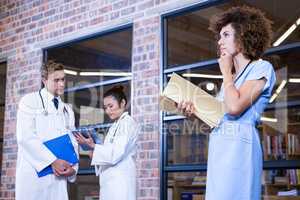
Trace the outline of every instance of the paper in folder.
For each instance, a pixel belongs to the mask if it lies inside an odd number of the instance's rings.
[[[221,119],[224,115],[224,108],[223,103],[219,101],[214,97],[209,94],[200,88],[189,81],[174,73],[173,73],[171,77],[160,98],[160,108],[163,110],[171,113],[180,114],[177,108],[177,103],[180,103],[182,101],[190,101],[194,103],[195,109],[195,115],[211,127],[217,126]]]
[[[67,134],[47,141],[43,144],[59,159],[61,159],[66,161],[73,165],[79,162],[78,158],[72,143],[69,135]],[[37,171],[38,177],[42,177],[53,173],[53,171],[51,165],[50,165],[47,167],[38,173]]]

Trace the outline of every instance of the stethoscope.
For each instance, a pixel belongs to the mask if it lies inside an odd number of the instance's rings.
[[[119,128],[120,122],[125,116],[124,114],[123,116],[119,118],[117,122],[116,121],[117,125],[116,128],[115,128],[113,136],[110,138],[110,143],[113,143],[114,139]]]
[[[43,89],[40,89],[39,92],[40,99],[42,104],[43,110],[42,114],[45,116],[49,116],[47,115],[49,114],[45,107],[44,101],[42,96],[41,94],[41,90]],[[64,106],[63,110],[64,118],[68,120],[65,121],[69,121],[69,114],[67,108],[66,110],[66,106]],[[68,127],[68,125],[65,126]]]

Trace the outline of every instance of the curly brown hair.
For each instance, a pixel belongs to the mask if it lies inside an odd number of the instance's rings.
[[[209,30],[213,31],[218,38],[221,30],[225,25],[231,24],[235,32],[235,38],[237,45],[241,48],[241,52],[249,59],[254,60],[258,59],[270,45],[272,35],[272,31],[271,26],[272,22],[266,18],[263,12],[258,9],[246,6],[241,6],[237,7],[233,7],[229,9],[222,13],[215,15],[210,21]]]

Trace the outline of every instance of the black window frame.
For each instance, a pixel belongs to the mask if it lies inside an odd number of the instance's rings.
[[[167,28],[167,17],[173,17],[178,16],[195,11],[218,5],[223,4],[230,2],[229,0],[209,0],[184,8],[177,10],[161,15],[161,41],[162,53],[161,57],[162,61],[161,63],[160,86],[160,91],[163,91],[166,75],[173,72],[179,72],[184,70],[196,68],[198,69],[202,67],[205,68],[218,63],[216,59],[204,60],[199,62],[188,64],[167,68],[168,63],[168,59]],[[163,130],[164,122],[168,121],[182,119],[186,118],[182,116],[164,116],[162,110],[160,113],[160,125],[159,129],[160,133],[160,190],[160,196],[162,200],[167,200],[168,178],[168,173],[177,172],[199,172],[207,170],[207,164],[176,164],[168,165],[167,160],[168,160],[167,137]],[[269,161],[263,161],[263,170],[282,169],[300,169],[300,160],[271,160]],[[287,52],[296,49],[300,49],[300,42],[294,42],[294,43],[276,46],[268,49],[263,55],[271,55],[277,53]],[[300,106],[300,99],[299,101],[287,102],[287,105],[283,105],[286,107],[296,106]],[[265,110],[278,108],[279,104],[275,106],[268,106]]]
[[[5,65],[6,69],[6,77],[5,84],[4,99],[5,101],[3,105],[4,109],[3,116],[3,129],[2,138],[0,138],[0,143],[2,143],[0,147],[1,147],[0,152],[2,156],[1,160],[0,161],[0,176],[1,178],[2,173],[3,157],[4,138],[4,133],[5,119],[5,115],[6,111],[5,113],[6,97],[6,89],[7,91],[6,85],[8,73],[7,73],[8,71],[7,58],[0,58],[0,66],[3,65]],[[0,178],[0,183],[1,183],[1,179]],[[1,104],[0,106],[2,106]]]
[[[123,31],[128,29],[132,29],[133,31],[133,23],[130,23],[119,26],[106,30],[96,33],[85,36],[79,37],[73,40],[64,42],[43,48],[42,47],[43,57],[43,63],[47,62],[48,59],[47,52],[55,48],[59,48],[74,44],[80,42],[97,38],[108,35],[114,33]],[[111,85],[116,83],[120,83],[124,82],[129,81],[132,89],[132,76],[128,76],[128,77],[117,78],[109,80],[101,81],[94,83],[76,86],[69,88],[65,88],[65,93],[74,92],[82,90],[91,88],[95,88],[101,86]],[[90,175],[95,175],[95,171],[94,167],[85,168],[81,168],[79,167],[77,175],[81,176]],[[111,126],[111,123],[98,123],[100,124],[90,125],[89,128],[107,128]],[[132,71],[132,63],[130,67],[131,71]],[[133,33],[132,31],[132,35],[133,37]],[[131,91],[130,96],[132,93]],[[131,53],[132,55],[132,50]]]

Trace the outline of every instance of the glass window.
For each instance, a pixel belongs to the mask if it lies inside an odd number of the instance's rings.
[[[262,118],[263,122],[260,128],[262,135],[265,160],[294,159],[300,159],[300,149],[299,136],[300,125],[299,121],[300,117],[300,79],[299,58],[300,48],[287,51],[275,53],[265,57],[273,63],[275,70],[276,68],[277,83],[273,92],[273,96],[270,100],[269,108],[265,111]]]
[[[285,102],[286,100],[291,101],[295,101],[300,100],[299,86],[300,80],[300,71],[299,67],[300,61],[300,47],[286,51],[278,52],[277,52],[270,54],[272,55],[267,55],[266,58],[267,59],[271,62],[276,70],[277,84],[283,84],[282,92],[280,89],[279,95],[275,98],[275,102]]]
[[[164,121],[165,131],[167,135],[168,165],[177,164],[183,164],[188,163],[193,164],[200,163],[204,164],[207,160],[208,133],[210,132],[210,128],[205,124],[196,119],[194,120],[190,120],[182,119],[184,120],[180,120]]]
[[[103,142],[110,126],[111,122],[104,112],[103,105],[103,96],[106,91],[117,85],[122,85],[127,99],[127,109],[130,113],[131,103],[130,99],[131,95],[131,59],[132,37],[132,27],[130,27],[81,41],[75,42],[62,46],[49,49],[45,53],[47,60],[52,60],[61,63],[65,66],[66,82],[66,89],[63,98],[64,102],[71,104],[75,115],[75,126],[79,129],[84,129],[95,130]],[[70,199],[96,200],[99,196],[99,178],[93,174],[93,169],[90,165],[90,160],[88,156],[88,152],[80,148],[79,151],[80,157],[79,170],[76,182],[68,185],[69,189]]]
[[[284,199],[284,195],[286,199],[297,199],[300,197],[295,197],[299,194],[297,193],[299,186],[299,173],[300,173],[299,169],[277,169],[273,170],[267,170],[263,171],[262,182],[262,194],[265,198],[280,199]]]
[[[128,29],[107,34],[96,38],[69,44],[62,47],[52,48],[47,51],[48,60],[54,60],[65,65],[66,79],[67,80],[66,85],[67,88],[77,87],[114,79],[118,78],[131,77],[131,60],[132,38],[132,28],[126,28]]]
[[[206,177],[206,172],[180,172],[178,173],[169,173],[168,175],[168,179],[167,183],[168,183],[167,199],[170,200],[183,200],[187,199],[196,200],[204,200],[205,193]]]
[[[273,63],[277,79],[269,104],[261,119],[262,123],[258,127],[260,133],[265,161],[272,161],[272,168],[277,170],[264,170],[262,192],[265,198],[277,199],[282,195],[298,195],[298,186],[299,169],[282,169],[286,160],[300,160],[300,123],[300,86],[300,56],[300,48],[299,44],[300,38],[300,14],[299,9],[300,1],[292,0],[288,2],[280,1],[256,1],[244,0],[242,1],[222,1],[206,4],[198,9],[194,7],[190,12],[186,11],[181,14],[177,14],[165,17],[164,21],[166,29],[164,38],[166,45],[164,51],[164,69],[163,76],[164,86],[169,80],[171,73],[175,72],[198,86],[215,97],[221,89],[222,77],[217,62],[215,35],[208,30],[209,20],[212,16],[236,5],[247,5],[259,8],[266,13],[267,17],[273,21],[273,30],[272,47],[278,47],[269,49],[263,58]],[[201,120],[190,120],[168,113],[163,113],[163,130],[166,138],[165,143],[167,151],[164,158],[167,162],[165,167],[174,167],[181,172],[169,172],[169,168],[162,169],[166,174],[168,186],[166,191],[168,199],[204,199],[205,187],[205,172],[186,172],[185,169],[196,164],[206,164],[207,160],[208,137],[211,130]],[[199,186],[194,181],[199,177],[203,185]]]
[[[80,175],[79,177],[78,175],[75,183],[68,184],[69,198],[73,200],[73,199],[76,200],[99,200],[99,177],[94,175]]]
[[[130,112],[130,85],[130,81],[126,81],[124,82],[120,82],[113,84],[106,85],[99,87],[93,87],[72,92],[65,93],[64,97],[64,101],[71,104],[75,115],[75,123],[76,127],[84,126],[93,125],[97,124],[110,123],[109,118],[105,115],[103,107],[103,94],[109,89],[116,85],[122,85],[128,101],[127,107]]]
[[[164,64],[166,68],[194,63],[205,60],[216,58],[216,44],[214,35],[208,30],[209,22],[212,16],[225,10],[233,6],[240,5],[247,5],[257,7],[264,11],[269,19],[273,21],[273,26],[274,36],[272,41],[272,45],[275,46],[296,42],[300,40],[299,28],[300,22],[300,15],[299,13],[300,1],[296,0],[292,0],[287,2],[283,1],[257,1],[246,0],[242,1],[231,1],[225,4],[222,4],[179,15],[168,17],[166,19],[167,28],[166,33],[167,47],[165,50],[167,57],[167,63]]]
[[[167,27],[167,60],[166,67],[168,68],[176,66],[194,63],[203,60],[212,59],[216,57],[216,46],[214,36],[211,32],[207,29],[210,17],[216,12],[215,7],[211,8],[208,8],[204,10],[192,12],[182,15],[174,17],[170,17],[166,19]]]
[[[281,199],[281,196],[286,196],[287,199],[297,199],[297,197],[291,198],[298,195],[299,179],[300,169],[276,169],[274,170],[264,170],[262,177],[262,193],[263,199]],[[178,172],[174,173],[168,173],[167,182],[167,200],[180,200],[185,199],[200,200],[204,200],[205,195],[206,179],[206,172]]]

